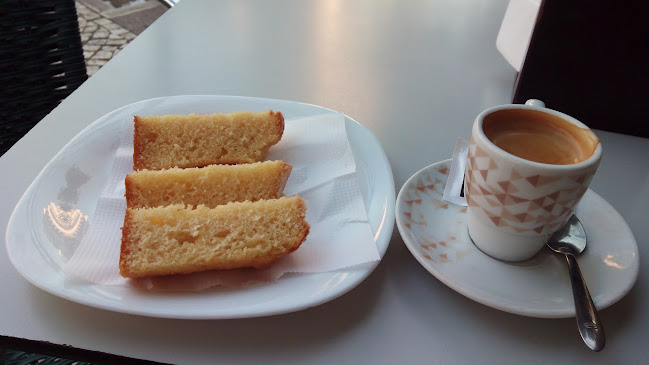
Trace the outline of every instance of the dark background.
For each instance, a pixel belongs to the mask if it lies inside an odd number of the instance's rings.
[[[645,137],[649,137],[649,88],[649,22],[642,2],[596,1],[592,2],[552,0],[543,1],[524,64],[518,78],[513,99],[513,103],[524,103],[527,99],[534,98],[544,101],[547,107],[569,114],[592,128]]]

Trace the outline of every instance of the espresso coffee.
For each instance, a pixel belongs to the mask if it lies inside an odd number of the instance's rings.
[[[540,163],[560,165],[575,164],[586,160],[593,155],[599,141],[591,130],[580,127],[554,115],[535,110],[521,109],[508,109],[497,111],[485,116],[482,128],[487,138],[494,144],[503,150],[511,154],[524,159]]]

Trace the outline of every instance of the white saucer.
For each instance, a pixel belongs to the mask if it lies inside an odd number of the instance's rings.
[[[463,295],[478,302],[503,311],[531,317],[552,318],[575,317],[575,312],[567,266],[563,256],[544,249],[530,260],[520,263],[508,263],[491,258],[476,248],[469,238],[466,226],[466,208],[442,201],[442,196],[451,160],[445,160],[431,165],[414,174],[403,186],[398,196],[396,206],[396,219],[399,231],[407,247],[422,266],[446,285]],[[586,251],[578,257],[580,267],[596,307],[601,310],[615,303],[631,290],[637,278],[639,267],[639,256],[638,247],[632,232],[620,214],[602,198],[589,189],[577,208],[576,213],[587,231],[588,243]]]

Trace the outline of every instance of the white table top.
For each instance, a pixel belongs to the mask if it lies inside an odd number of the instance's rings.
[[[233,1],[185,0],[169,11],[77,90],[0,159],[0,232],[4,232],[12,209],[35,176],[64,144],[97,118],[118,107],[151,97],[186,94],[238,95],[292,100],[319,105],[346,113],[372,130],[381,142],[391,162],[397,189],[417,170],[451,155],[457,136],[468,138],[473,117],[485,108],[510,101],[516,73],[496,50],[495,40],[507,4],[506,0],[478,1],[457,0],[417,1]],[[396,228],[385,258],[372,275],[357,288],[330,303],[296,313],[255,319],[198,321],[147,318],[110,312],[73,303],[46,293],[25,281],[10,264],[4,249],[0,250],[0,335],[46,341],[137,358],[176,363],[374,363],[378,364],[409,363],[642,363],[648,358],[649,296],[647,209],[649,205],[649,140],[599,131],[605,154],[591,187],[619,211],[633,230],[640,247],[640,275],[633,290],[619,302],[599,313],[607,333],[607,346],[602,353],[592,353],[581,342],[574,319],[534,319],[501,312],[472,301],[451,290],[425,271],[407,250]]]

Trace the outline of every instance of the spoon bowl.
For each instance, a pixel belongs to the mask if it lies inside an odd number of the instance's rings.
[[[587,238],[583,227],[578,219],[574,214],[560,230],[553,234],[547,244],[551,249],[558,253],[569,254],[576,256],[580,254],[585,250],[587,243]]]
[[[571,282],[576,313],[576,318],[580,334],[587,346],[594,351],[598,351],[602,350],[606,342],[604,330],[591,297],[589,293],[575,257],[585,250],[587,241],[586,233],[581,223],[575,215],[572,215],[566,224],[558,231],[551,236],[547,244],[552,250],[565,255],[568,263]]]

